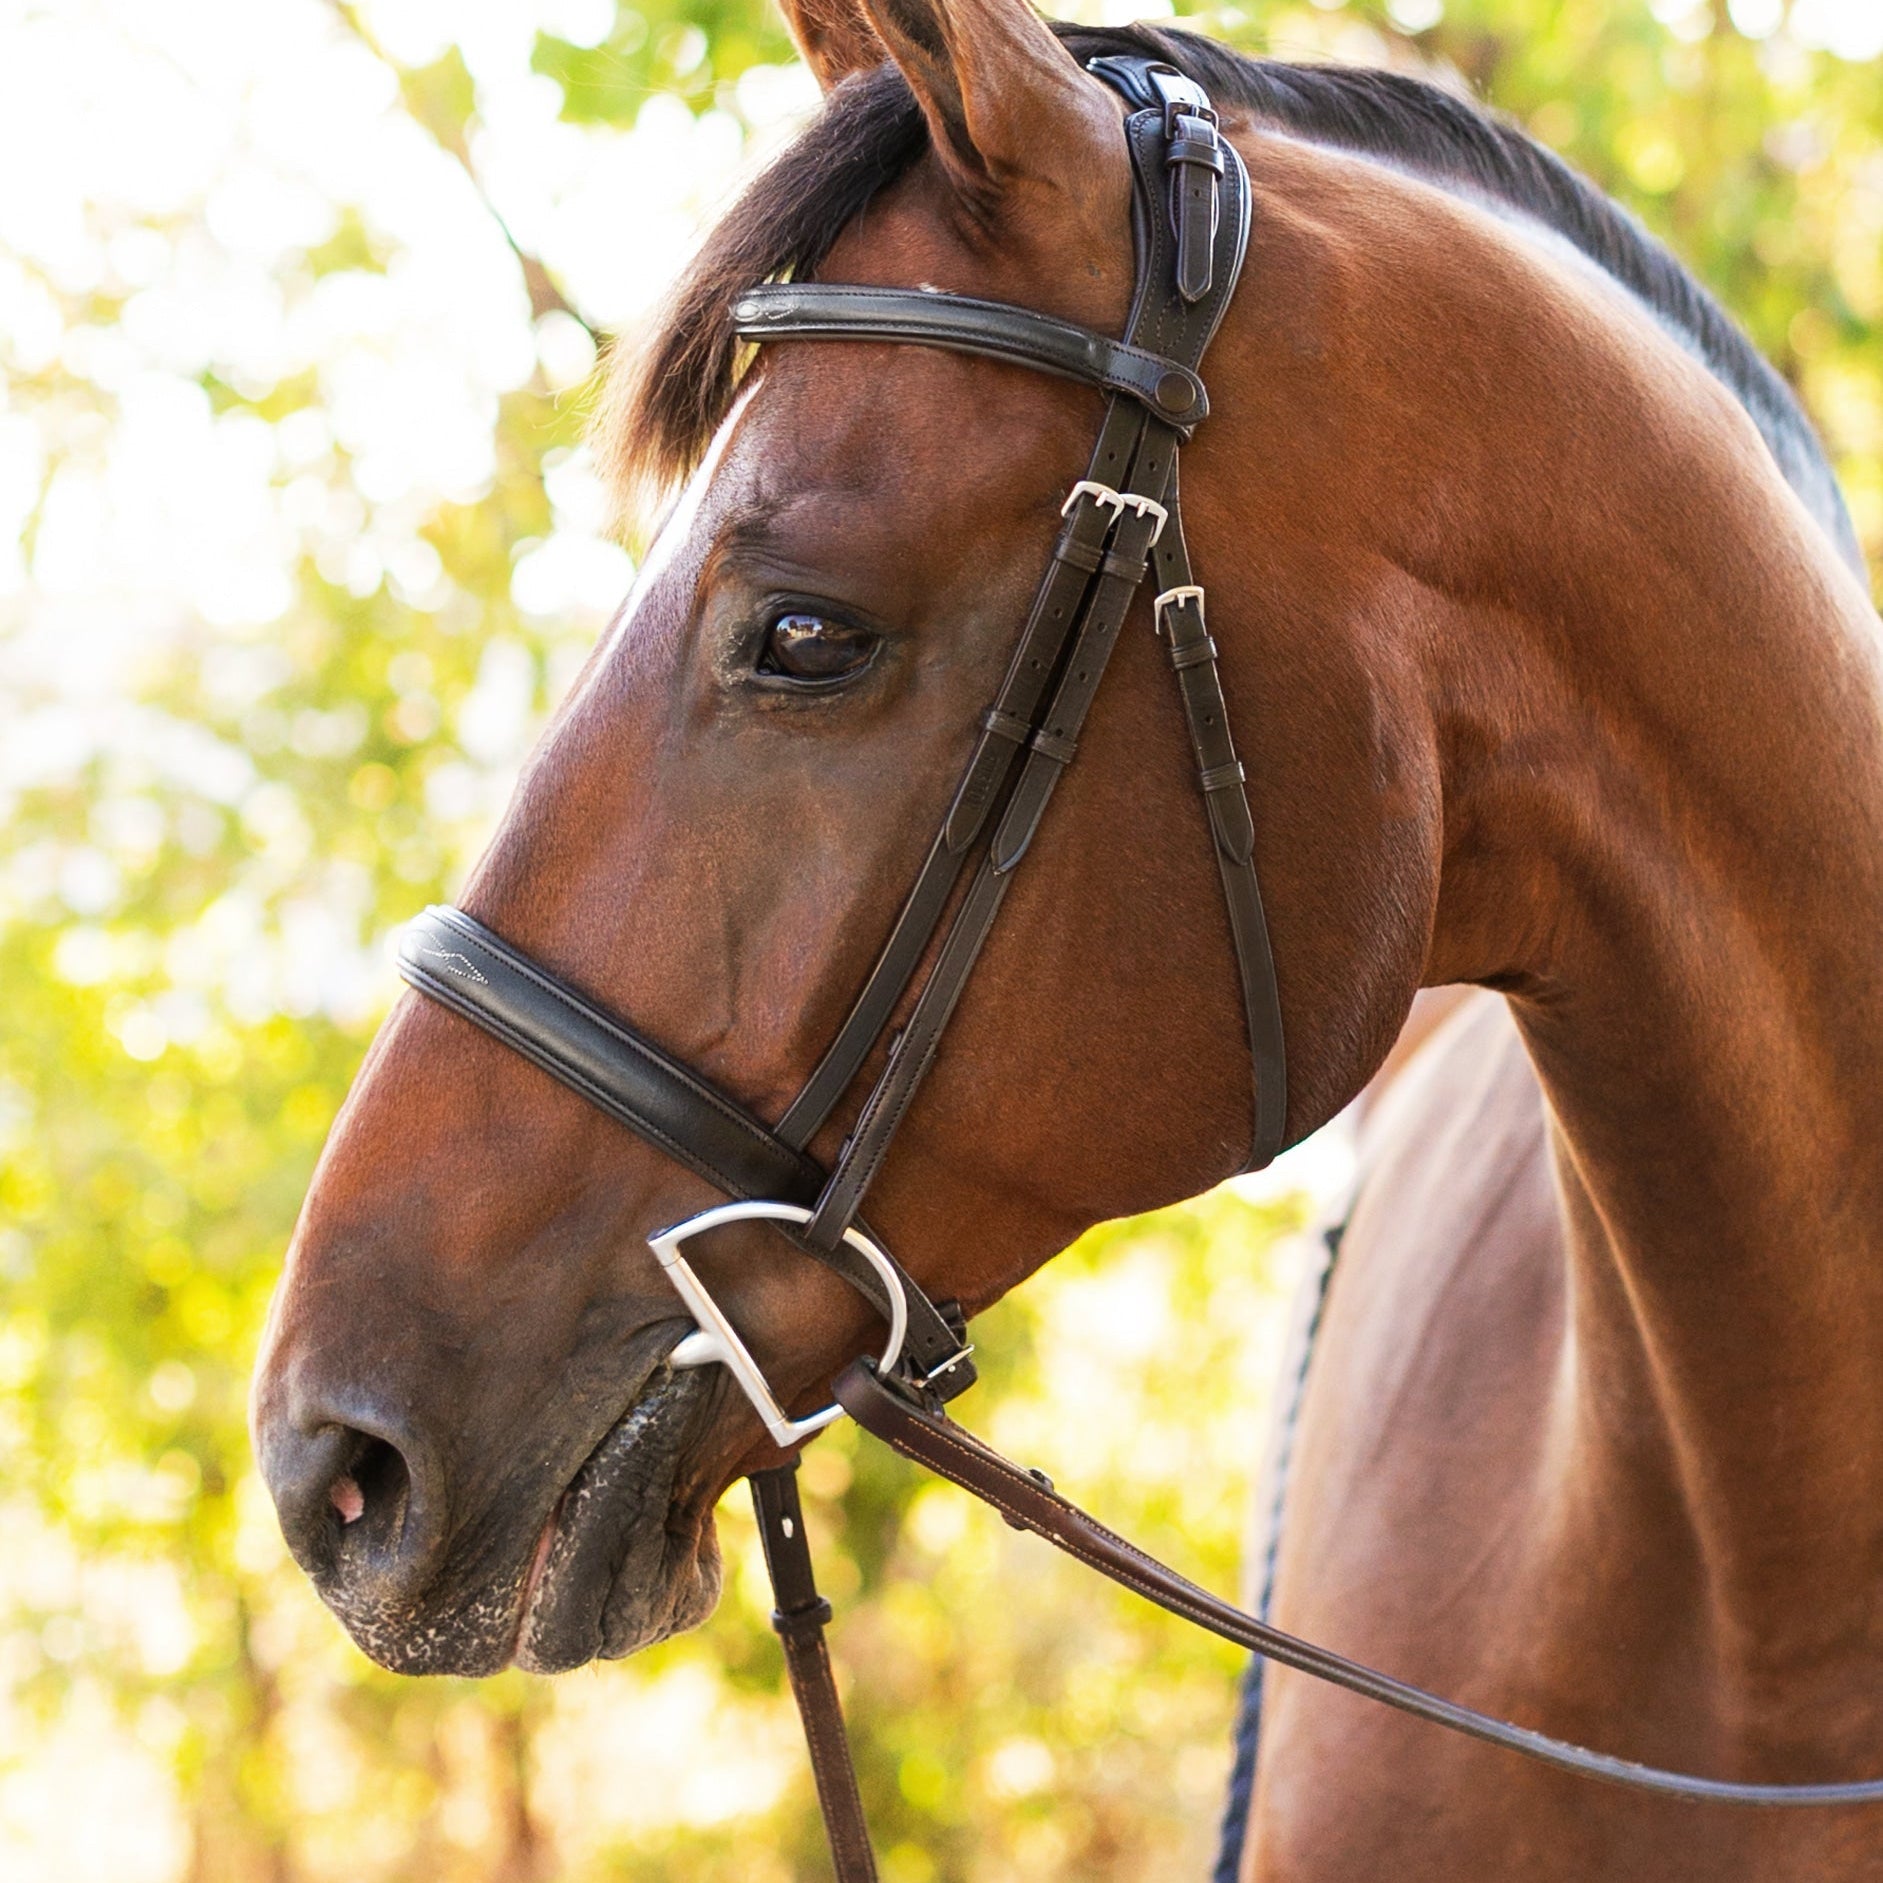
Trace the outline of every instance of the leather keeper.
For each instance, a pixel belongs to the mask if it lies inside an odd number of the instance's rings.
[[[1170,661],[1173,668],[1180,672],[1191,667],[1216,661],[1218,654],[1217,646],[1212,637],[1206,635],[1194,642],[1179,644],[1173,640],[1170,650]]]
[[[1207,793],[1219,791],[1232,786],[1241,786],[1245,781],[1246,775],[1244,767],[1240,761],[1233,760],[1228,763],[1200,770],[1198,776],[1202,789]]]
[[[1032,730],[1028,722],[998,708],[991,708],[982,716],[981,725],[986,732],[1017,745],[1026,744]]]
[[[771,1627],[780,1637],[791,1640],[815,1636],[832,1622],[834,1611],[827,1598],[820,1596],[813,1603],[790,1611],[774,1610],[770,1618]]]
[[[1148,567],[1145,555],[1112,550],[1105,553],[1097,567],[1106,577],[1123,580],[1135,588],[1144,580]]]
[[[1225,162],[1219,142],[1213,131],[1207,139],[1180,133],[1167,148],[1166,162],[1173,165],[1194,165],[1206,168],[1219,177],[1225,172]]]
[[[1030,743],[1032,748],[1046,757],[1067,766],[1077,754],[1077,740],[1054,734],[1044,727],[1033,733]]]

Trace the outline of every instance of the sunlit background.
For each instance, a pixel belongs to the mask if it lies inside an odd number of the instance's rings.
[[[266,1297],[313,1157],[393,983],[387,935],[462,879],[535,731],[633,572],[581,442],[599,335],[629,334],[741,174],[800,121],[815,92],[760,0],[268,0],[0,2],[0,1669],[0,1876],[74,1883],[334,1883],[818,1877],[818,1833],[743,1499],[727,1502],[727,1600],[698,1637],[564,1681],[402,1682],[351,1649],[287,1561],[243,1437],[244,1383]],[[1883,6],[1876,0],[1256,0],[1195,19],[1252,50],[1428,69],[1513,113],[1668,235],[1802,390],[1831,442],[1874,564],[1883,538]],[[812,1447],[804,1472],[889,1882],[1201,1875],[1219,1802],[1238,1657],[1117,1597],[841,1429]],[[1093,1236],[988,1322],[972,1421],[1219,1587],[1234,1588],[1300,1228],[1346,1167],[1338,1136],[1265,1183]]]

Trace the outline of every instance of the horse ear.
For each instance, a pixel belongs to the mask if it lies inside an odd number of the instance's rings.
[[[1006,186],[1022,180],[1072,186],[1082,175],[1089,184],[1092,149],[1117,147],[1117,110],[1108,93],[1086,75],[1027,0],[859,0],[878,39],[903,73],[928,121],[933,147],[956,188],[969,203],[987,209]]]
[[[785,22],[800,53],[826,92],[854,73],[874,68],[889,59],[889,52],[857,0],[780,0]]]

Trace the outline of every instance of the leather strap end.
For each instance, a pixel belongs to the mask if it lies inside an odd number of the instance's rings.
[[[1171,112],[1171,132],[1165,153],[1170,182],[1172,228],[1175,239],[1175,285],[1181,299],[1192,306],[1209,296],[1214,279],[1214,254],[1220,214],[1220,179],[1226,165],[1214,121],[1176,109]]]
[[[1007,769],[1011,750],[1006,732],[999,732],[979,743],[943,825],[943,842],[950,852],[958,855],[968,849],[980,830],[1000,779]],[[1026,727],[1013,743],[1023,743],[1032,730]]]
[[[1038,828],[1063,767],[1064,760],[1044,765],[1029,765],[1022,775],[993,838],[988,860],[998,876],[1011,872],[1023,858]]]
[[[1255,835],[1252,817],[1245,794],[1241,789],[1213,788],[1205,786],[1206,800],[1213,836],[1222,854],[1236,865],[1245,865],[1252,861]]]

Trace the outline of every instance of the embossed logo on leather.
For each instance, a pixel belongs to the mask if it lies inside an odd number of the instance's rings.
[[[488,986],[487,978],[468,957],[456,952],[438,948],[421,941],[412,944],[413,952],[437,961],[445,972]]]

